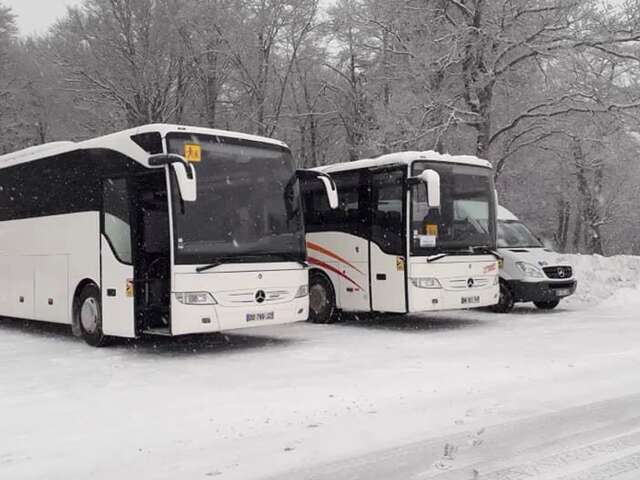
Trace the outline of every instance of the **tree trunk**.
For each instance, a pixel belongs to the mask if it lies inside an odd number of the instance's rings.
[[[582,146],[579,139],[573,138],[571,141],[572,156],[577,178],[577,186],[579,195],[577,209],[578,207],[578,214],[576,220],[576,224],[574,232],[573,243],[575,252],[580,252],[581,248],[581,242],[583,226],[586,222],[586,211],[587,199],[589,196],[589,188],[584,165],[585,161]]]
[[[590,227],[588,244],[590,252],[595,254],[604,255],[604,249],[601,228],[603,223],[601,214],[602,210],[602,203],[601,199],[604,176],[603,166],[604,162],[600,160],[595,167],[593,195],[592,194],[588,205],[589,227]]]
[[[563,197],[558,199],[557,213],[558,215],[558,224],[557,231],[555,236],[558,249],[562,252],[566,251],[568,244],[568,236],[571,217],[571,210],[569,202]]]
[[[219,93],[219,74],[218,70],[219,66],[218,57],[214,50],[215,46],[209,43],[208,47],[205,86],[204,84],[206,104],[207,125],[211,128],[216,128],[217,112],[217,105]]]

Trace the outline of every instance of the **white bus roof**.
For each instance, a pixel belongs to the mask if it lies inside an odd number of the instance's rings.
[[[0,156],[0,169],[15,165],[53,156],[80,150],[91,149],[108,149],[117,151],[126,155],[141,164],[148,165],[149,154],[134,142],[130,137],[141,134],[159,132],[163,139],[167,134],[185,132],[205,135],[220,136],[259,142],[288,148],[286,144],[274,139],[236,132],[189,126],[165,124],[151,124],[79,142],[54,142],[28,148]]]
[[[402,164],[409,165],[415,161],[433,161],[437,162],[461,164],[488,168],[492,168],[492,163],[474,156],[457,155],[441,154],[434,151],[408,151],[383,155],[376,158],[359,160],[351,162],[338,163],[315,168],[316,170],[328,173],[364,168],[373,168],[382,166]]]

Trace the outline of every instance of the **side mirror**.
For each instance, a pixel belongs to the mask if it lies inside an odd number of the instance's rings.
[[[417,176],[409,179],[410,185],[423,184],[427,186],[427,203],[430,208],[439,209],[441,206],[441,199],[440,176],[435,170],[427,169]]]
[[[326,173],[313,170],[297,170],[296,174],[299,180],[319,180],[323,183],[328,200],[329,205],[331,209],[336,209],[339,205],[339,200],[337,187],[332,177]]]
[[[157,167],[171,165],[174,170],[181,197],[184,201],[192,202],[197,200],[197,181],[195,168],[181,156],[176,154],[159,154],[150,156],[148,161],[150,166]]]
[[[191,164],[175,163],[173,166],[182,199],[187,202],[195,202],[197,199],[197,183],[195,170]]]

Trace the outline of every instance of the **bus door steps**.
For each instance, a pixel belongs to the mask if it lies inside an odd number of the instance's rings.
[[[146,335],[167,336],[172,336],[170,329],[167,327],[163,327],[161,328],[149,328],[142,331],[142,333]]]
[[[151,312],[154,313],[169,313],[170,309],[170,307],[158,305],[150,305],[148,306],[143,306],[139,307],[139,311],[145,313]]]

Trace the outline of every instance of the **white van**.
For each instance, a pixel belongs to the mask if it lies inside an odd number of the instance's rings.
[[[503,258],[500,274],[500,301],[492,309],[497,312],[504,313],[511,311],[517,302],[533,302],[539,309],[550,310],[558,306],[561,300],[573,294],[577,287],[572,266],[559,254],[545,247],[539,239],[512,213],[500,205],[498,209],[498,252]]]

